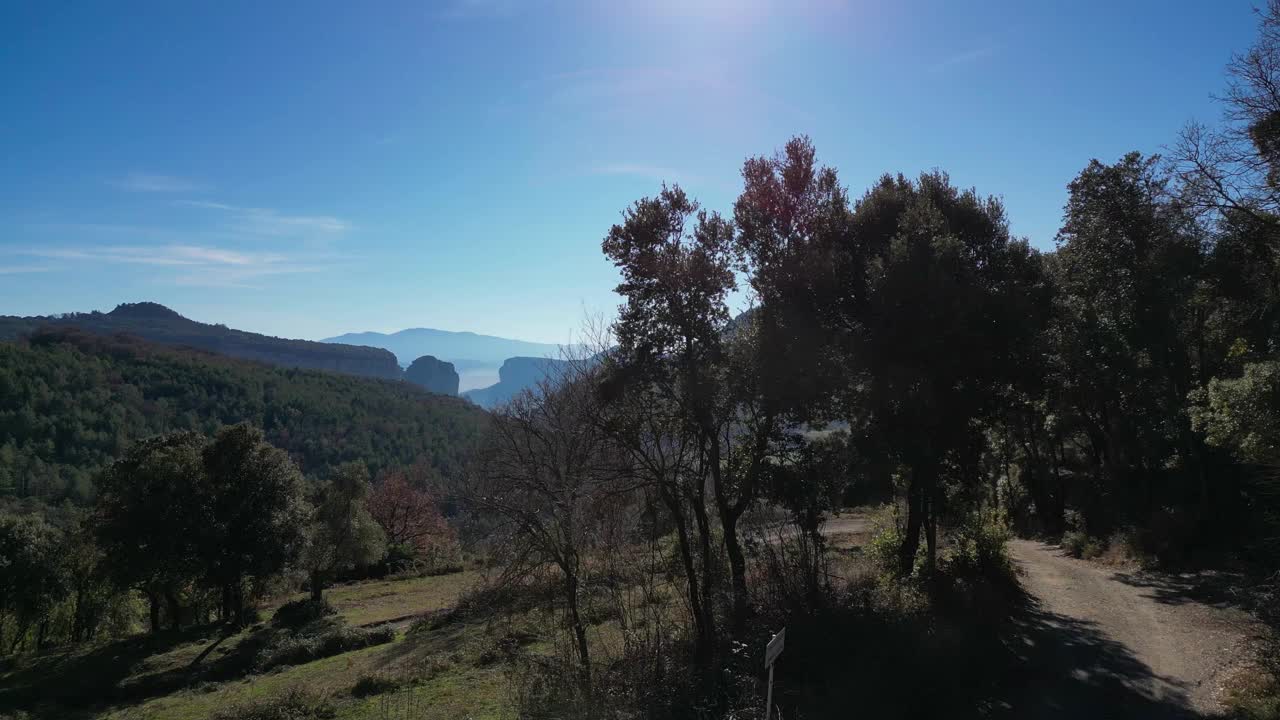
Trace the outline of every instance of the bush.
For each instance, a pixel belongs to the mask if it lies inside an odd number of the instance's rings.
[[[959,575],[979,576],[994,579],[1012,575],[1012,565],[1007,550],[1007,543],[1011,537],[1011,533],[1001,514],[993,509],[985,509],[969,515],[954,533],[954,546],[950,559],[951,568]]]
[[[1077,558],[1083,557],[1085,548],[1089,543],[1091,539],[1082,531],[1074,530],[1063,534],[1060,544],[1063,549],[1071,556]]]
[[[262,671],[285,665],[296,665],[360,649],[393,641],[395,637],[395,629],[388,626],[367,629],[344,627],[334,628],[318,635],[291,636],[267,648],[260,657],[257,670]]]
[[[874,521],[877,530],[866,546],[866,553],[873,566],[881,575],[896,578],[901,575],[899,565],[899,553],[905,537],[905,529],[901,527],[896,517],[888,511],[879,512]]]
[[[316,620],[329,616],[335,615],[337,612],[326,600],[314,601],[308,598],[287,603],[279,608],[275,613],[272,620],[273,624],[280,627],[296,630]]]
[[[218,712],[212,716],[213,720],[317,720],[335,717],[335,709],[326,699],[314,697],[296,688],[290,690],[281,697],[242,705]]]
[[[1101,557],[1105,551],[1105,545],[1097,539],[1091,539],[1086,542],[1081,551],[1080,557],[1087,560],[1092,560]]]
[[[362,698],[387,693],[397,689],[402,685],[399,680],[380,674],[371,674],[361,676],[354,685],[351,691],[353,697]]]

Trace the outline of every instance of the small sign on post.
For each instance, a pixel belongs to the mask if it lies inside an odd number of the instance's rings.
[[[766,713],[765,720],[769,720],[773,705],[772,701],[773,667],[776,660],[783,651],[785,643],[785,627],[774,635],[766,646],[765,661],[765,666],[768,670],[768,683]]]

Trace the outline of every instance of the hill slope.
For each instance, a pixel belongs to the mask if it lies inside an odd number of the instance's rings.
[[[131,338],[99,336],[68,328],[38,331],[25,341],[0,343],[0,493],[7,487],[21,494],[83,498],[92,495],[92,476],[136,439],[168,431],[187,429],[210,432],[220,425],[248,421],[262,427],[272,443],[288,451],[306,473],[322,476],[342,461],[361,461],[373,471],[422,459],[443,475],[458,473],[478,443],[486,413],[462,399],[431,394],[410,383],[355,377],[317,371],[280,368],[193,351],[163,347]]]
[[[121,304],[109,313],[76,313],[67,315],[24,317],[0,316],[0,339],[14,339],[44,326],[72,327],[99,334],[109,335],[123,333],[166,345],[185,346],[218,353],[237,358],[260,361],[279,366],[324,370],[371,377],[398,379],[402,373],[395,357],[383,349],[278,338],[190,320],[165,306],[149,302]]]

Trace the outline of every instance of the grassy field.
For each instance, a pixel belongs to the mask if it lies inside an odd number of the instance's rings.
[[[474,585],[481,579],[481,574],[475,570],[447,575],[406,579],[371,581],[341,585],[328,589],[325,594],[327,600],[350,624],[364,626],[410,619],[426,612],[452,607],[465,589]],[[306,598],[305,594],[300,593],[288,599],[293,600]]]
[[[331,699],[339,718],[508,718],[510,701],[500,667],[490,659],[500,628],[479,624],[452,623],[434,630],[407,632],[411,619],[452,607],[462,593],[481,578],[476,571],[441,576],[355,583],[332,588],[326,595],[345,623],[356,626],[393,622],[398,629],[396,641],[246,677],[236,659],[267,629],[264,623],[224,637],[214,627],[196,628],[154,637],[137,637],[96,646],[65,649],[30,655],[0,665],[0,714],[25,710],[36,718],[110,718],[114,720],[202,719],[221,709],[281,695],[294,687]],[[370,675],[399,688],[391,692],[359,699],[351,694],[356,681]]]
[[[287,631],[272,625],[271,617],[277,607],[304,595],[285,596],[263,606],[261,623],[229,635],[212,626],[40,653],[0,662],[0,720],[21,709],[34,719],[67,718],[74,720],[196,720],[232,708],[282,698],[295,689],[328,701],[336,717],[381,720],[444,718],[502,719],[515,717],[517,681],[507,672],[512,642],[526,653],[555,655],[555,612],[537,608],[532,597],[490,620],[441,620],[442,612],[456,606],[465,593],[483,583],[483,571],[472,569],[448,575],[367,581],[326,589],[326,599],[339,615],[324,621],[352,628],[393,627],[395,640],[291,665],[272,666],[258,661]],[[845,583],[866,569],[861,550],[872,528],[862,515],[836,519],[845,523],[831,539],[832,576]],[[584,607],[594,660],[604,666],[623,653],[623,632],[615,614],[590,602]],[[661,614],[676,611],[676,590],[662,583],[656,588]]]

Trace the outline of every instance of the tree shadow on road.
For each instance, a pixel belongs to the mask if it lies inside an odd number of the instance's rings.
[[[1199,604],[1222,608],[1246,609],[1251,602],[1245,577],[1241,574],[1211,571],[1175,574],[1143,571],[1133,572],[1117,572],[1112,576],[1116,580],[1129,586],[1150,590],[1147,596],[1159,603],[1176,605]]]
[[[995,718],[1073,719],[1077,718],[1188,719],[1202,717],[1190,709],[1187,689],[1183,684],[1157,675],[1121,644],[1107,637],[1090,622],[1047,611],[1037,600],[1029,596],[1022,599],[1012,618],[1004,642],[1009,654],[1009,668],[1004,679],[1005,697],[994,699],[985,716]]]

